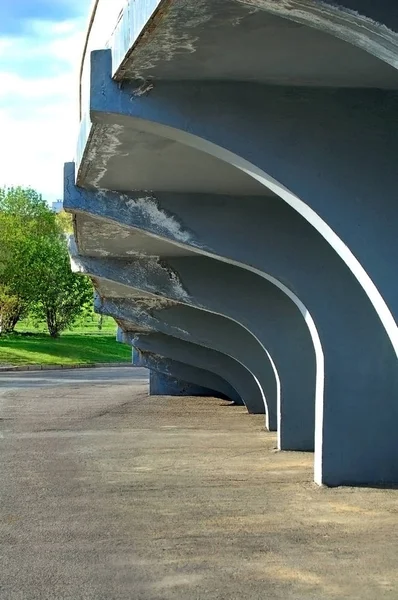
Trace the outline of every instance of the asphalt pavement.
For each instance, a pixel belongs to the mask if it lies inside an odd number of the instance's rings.
[[[143,369],[106,369],[0,374],[0,600],[396,600],[398,596],[398,490],[341,488],[337,489],[318,488],[313,482],[313,454],[276,452],[276,435],[264,430],[264,415],[248,415],[245,408],[214,398],[148,396],[148,373]]]

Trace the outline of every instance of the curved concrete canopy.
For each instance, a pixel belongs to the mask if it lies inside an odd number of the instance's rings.
[[[396,238],[384,226],[384,236],[377,238],[380,228],[394,218],[395,204],[390,202],[388,192],[395,179],[383,143],[382,160],[376,145],[391,130],[375,111],[378,94],[372,91],[367,97],[369,107],[361,95],[361,110],[355,110],[355,98],[350,94],[337,95],[312,90],[304,95],[296,90],[286,91],[257,88],[253,90],[241,87],[239,96],[223,85],[214,86],[167,84],[156,88],[156,94],[148,98],[136,97],[131,103],[131,90],[120,91],[110,77],[109,51],[94,53],[92,69],[91,130],[90,138],[84,123],[81,144],[86,145],[77,179],[80,185],[87,185],[86,167],[94,162],[83,160],[87,153],[98,151],[94,133],[105,126],[116,128],[113,134],[116,139],[127,129],[156,132],[160,136],[174,139],[207,152],[238,167],[278,195],[309,221],[331,245],[352,271],[368,295],[394,347],[398,353],[398,329],[386,298],[398,309],[398,295],[391,281],[390,248],[396,248]],[[357,146],[350,151],[352,157],[359,153],[359,159],[374,160],[366,171],[351,171],[344,188],[340,183],[347,169],[345,154],[353,143]],[[261,168],[264,164],[303,193],[303,200]],[[383,210],[374,211],[374,198],[381,181],[387,186]],[[115,154],[115,145],[102,155],[98,184],[107,172],[108,158]],[[317,145],[303,138],[303,147],[297,142],[304,136],[308,118],[311,122],[312,135],[317,137]],[[363,237],[352,224],[362,219],[371,243],[363,244]],[[395,99],[391,96],[384,107],[394,115]],[[332,112],[343,120],[336,135],[336,122],[329,117]],[[316,111],[309,100],[315,98],[322,103]],[[323,101],[328,105],[328,120],[324,120]],[[223,108],[214,119],[214,103]],[[357,147],[359,136],[363,136],[360,154]],[[332,164],[330,153],[334,145],[335,151]],[[366,217],[371,210],[373,219],[369,222]],[[267,105],[266,121],[261,117]],[[354,199],[360,194],[361,205]],[[292,144],[292,133],[298,136]],[[391,138],[392,148],[398,144]],[[319,168],[314,172],[314,160]],[[330,224],[343,236],[338,236]],[[366,115],[366,128],[362,119]],[[374,282],[382,289],[384,297]],[[165,112],[165,105],[171,108]]]
[[[174,359],[222,376],[239,394],[249,413],[257,412],[255,407],[264,406],[264,395],[258,381],[246,366],[230,355],[211,348],[201,338],[195,341],[195,336],[182,328],[180,324],[170,324],[154,315],[154,310],[147,303],[147,297],[131,299],[126,299],[126,296],[109,298],[103,295],[96,294],[94,300],[94,309],[96,313],[113,317],[118,323],[123,333],[123,340],[130,344],[134,335],[152,333],[162,334],[164,340],[179,340],[185,343],[186,356]],[[159,353],[170,358],[166,348]],[[97,286],[102,293],[102,279]],[[162,299],[158,298],[156,304],[160,304]]]
[[[106,226],[102,227],[98,227],[98,220],[88,215],[75,215],[77,240],[80,253],[87,256],[98,257],[112,256],[114,258],[125,258],[139,256],[186,256],[194,253],[187,247],[182,248],[164,239],[149,238],[147,234],[137,229],[121,226],[117,223],[108,222]]]
[[[179,125],[177,126],[178,132],[178,136],[170,135],[170,123],[174,129],[176,123],[175,119],[176,115],[181,108],[180,98],[177,91],[177,96],[174,94],[177,89],[181,90],[181,86],[175,85],[177,86],[166,84],[169,91],[173,88],[173,93],[167,94],[160,94],[161,98],[161,104],[165,109],[165,105],[171,112],[171,120],[163,121],[153,117],[153,109],[155,108],[156,113],[156,103],[149,102],[150,111],[149,112],[150,114],[152,109],[152,114],[149,118],[151,122],[156,121],[156,128],[152,129],[145,124],[145,133],[154,133],[157,135],[164,135],[162,136],[177,141],[190,144],[198,149],[205,150],[217,157],[230,162],[244,171],[248,173],[259,181],[264,185],[279,195],[293,206],[303,214],[311,223],[317,227],[322,234],[332,245],[349,266],[363,286],[376,309],[381,319],[390,338],[395,345],[397,341],[396,336],[396,328],[390,311],[385,300],[382,296],[372,280],[363,267],[352,253],[353,249],[357,254],[358,246],[351,243],[356,240],[350,239],[350,243],[348,245],[346,239],[337,237],[336,233],[330,226],[329,220],[323,215],[320,220],[317,212],[313,213],[313,208],[308,205],[308,198],[306,197],[307,206],[302,203],[300,197],[294,195],[289,191],[289,187],[285,187],[279,182],[282,180],[289,185],[288,178],[285,181],[284,178],[278,178],[272,179],[269,175],[269,171],[267,166],[267,171],[262,170],[261,166],[256,165],[256,161],[251,161],[250,156],[240,151],[236,152],[231,151],[232,147],[225,143],[225,138],[220,147],[220,142],[213,137],[213,141],[209,141],[207,134],[204,137],[207,141],[203,144],[203,132],[199,134],[200,142],[196,147],[193,142],[193,138],[185,135],[188,130],[189,135],[195,134],[195,127],[192,128],[192,124],[196,125],[194,121],[190,115],[189,110],[187,111],[185,106],[182,112],[185,120],[184,126]],[[359,45],[365,41],[365,45],[370,42],[370,51],[378,55],[377,44],[380,51],[379,56],[387,49],[388,44],[390,44],[389,51],[393,46],[395,41],[394,36],[394,32],[386,30],[386,27],[382,30],[377,23],[372,22],[368,19],[364,19],[361,15],[356,15],[349,11],[337,7],[333,7],[328,3],[322,3],[310,0],[292,0],[288,2],[283,1],[277,4],[275,2],[271,2],[267,0],[235,0],[234,5],[240,4],[241,5],[250,5],[250,11],[254,8],[259,8],[259,4],[261,4],[261,8],[267,10],[267,6],[272,12],[272,7],[282,11],[286,9],[297,22],[304,17],[304,21],[311,23],[311,20],[316,23],[314,27],[318,27],[328,30],[329,26],[329,32],[333,32],[333,26],[336,26],[336,22],[338,25],[338,30],[342,38],[348,31],[355,38],[356,33],[358,38],[360,38]],[[153,58],[153,53],[151,56],[151,44],[153,49],[153,42],[155,39],[155,52],[157,42],[159,42],[159,37],[155,37],[159,30],[158,24],[164,25],[163,14],[156,13],[154,22],[151,31],[147,31],[140,42],[135,49],[134,56],[135,66],[141,68],[142,68],[143,64],[140,60],[139,47],[145,51],[140,56],[144,58],[144,62],[147,61],[145,69],[146,67],[152,68],[154,61],[148,60],[149,59]],[[90,129],[92,134],[97,128],[97,132],[107,135],[110,134],[110,140],[114,145],[108,148],[111,152],[115,150],[115,143],[117,146],[118,136],[122,130],[121,128],[128,123],[120,121],[114,119],[115,114],[106,126],[106,121],[102,120],[95,115],[95,111],[92,113],[95,117],[96,121],[96,125]],[[188,23],[185,18],[185,26],[191,29],[203,25],[203,19],[207,22],[211,21],[206,17],[205,12],[206,6],[208,9],[210,5],[213,8],[222,4],[217,2],[210,3],[205,0],[201,1],[201,0],[194,4],[188,0],[181,2],[177,1],[174,5],[174,9],[178,6],[192,7],[196,10],[196,16],[198,16],[198,9],[201,14],[202,19],[198,18],[195,22],[195,19],[191,19]],[[301,155],[305,154],[300,147],[301,153],[297,154],[298,159],[292,161],[290,157],[286,154],[286,150],[291,148],[291,139],[296,140],[296,136],[292,130],[290,133],[290,145],[286,145],[282,148],[285,162],[285,164],[295,165],[297,171],[300,171],[300,174],[303,181],[310,181],[313,186],[317,179],[311,180],[311,174],[302,169],[300,162]],[[129,101],[134,100],[135,108],[139,105],[143,95],[145,98],[145,103],[143,101],[142,105],[148,110],[148,103],[146,94],[150,91],[152,84],[145,80],[140,87],[132,86],[127,93],[128,96],[129,91],[132,95]],[[174,58],[179,54],[183,54],[187,55],[187,51],[197,50],[190,45],[190,40],[186,36],[182,41],[186,41],[185,47],[181,46],[181,38],[182,37],[169,35],[168,39],[173,41],[172,47],[168,46],[171,53],[168,58]],[[271,145],[275,140],[270,133],[270,129],[265,135],[255,135],[255,129],[248,127],[248,122],[246,119],[245,126],[242,138],[243,140],[246,134],[248,138],[253,150],[253,146],[257,145],[257,139],[263,143],[267,142]],[[348,178],[344,183],[344,185],[340,184],[339,192],[341,191],[346,192],[336,196],[333,201],[339,200],[340,204],[350,206],[350,210],[356,203],[352,204],[352,198],[356,198],[355,194],[359,191],[354,189],[354,195],[347,195],[347,190],[350,191],[350,185],[347,185]],[[376,258],[375,265],[376,263],[376,271],[371,269],[371,276],[374,277],[377,275],[377,267],[383,266],[384,272],[383,274],[385,282],[391,279],[389,270],[384,265],[390,267],[393,262],[389,261],[389,255],[386,261],[383,262],[383,254],[379,252],[380,253],[373,256],[373,262]],[[372,239],[369,244],[368,242],[365,252],[361,252],[361,257],[362,262],[365,258],[365,268],[369,269],[369,256],[370,258],[370,267],[372,262],[371,252],[374,252],[375,247],[377,247],[377,242],[382,240],[376,240],[376,245]],[[206,121],[206,126],[210,125],[213,129],[217,129],[223,116],[216,112],[216,120],[212,119],[208,123],[208,114],[202,113],[201,117],[204,117]],[[205,91],[203,86],[193,86],[196,95],[195,102],[200,100],[201,109],[202,111],[204,98],[203,91]],[[365,174],[364,180],[369,179],[369,174],[372,173],[374,164],[372,164],[371,168],[364,169],[365,164],[361,164],[361,170],[357,171]],[[373,177],[374,181],[383,182],[384,186],[386,179],[389,180],[389,174],[386,172],[387,177],[380,177],[380,173],[378,173],[376,168]],[[348,137],[355,140],[361,148],[362,154],[362,158],[364,145],[355,134],[353,137],[349,132],[349,127],[347,130]],[[367,233],[372,238],[372,229],[367,226],[371,222],[375,230],[374,226],[378,219],[373,218],[365,223],[367,228]],[[137,3],[129,3],[129,8],[132,8],[133,12],[137,10],[142,10],[144,5]],[[214,88],[212,88],[211,97],[212,95],[212,107],[219,104],[219,98],[214,92]],[[378,108],[373,111],[378,114],[380,113],[379,107],[384,105],[383,95],[378,94]],[[127,35],[123,37],[128,44],[133,41],[135,41],[133,30]],[[233,128],[236,120],[237,114],[235,114],[232,119],[230,132],[236,137],[237,131]],[[367,5],[367,0],[358,0],[356,3],[355,0],[349,0],[352,5],[355,1],[356,7]],[[355,232],[355,228],[356,222],[355,217],[358,217],[358,211],[355,215],[355,210],[353,214],[354,219],[352,222],[349,218],[348,221],[349,229],[354,223],[354,229],[351,230]],[[385,235],[383,239],[384,247],[391,248],[391,241],[394,242]],[[340,216],[336,210],[335,211],[340,219],[339,227],[337,229],[337,233],[341,233],[339,231],[340,224],[344,222],[346,215],[344,211]],[[151,6],[153,8],[160,3],[154,1],[150,1],[145,5],[148,10]],[[319,158],[319,151],[314,164],[315,164],[318,170],[317,175],[322,171],[318,160]],[[392,216],[387,210],[383,220],[392,223],[393,219],[389,218]],[[318,198],[321,198],[326,188],[319,185]],[[391,300],[391,292],[392,288],[390,288],[390,292],[387,288],[382,290],[383,294],[387,297],[390,295]],[[250,15],[246,14],[244,19],[239,19],[235,24],[234,22],[235,27],[239,26],[246,18],[247,15],[248,19]],[[144,117],[145,109],[142,113],[139,118],[146,121],[148,120],[148,114],[147,112]],[[373,208],[372,204],[366,206],[369,215],[375,216],[372,214]],[[274,155],[278,156],[278,142],[272,149]],[[102,176],[106,170],[106,165],[103,161],[101,166],[102,170]],[[253,88],[245,95],[248,97],[255,92],[255,88]],[[343,173],[339,173],[334,177],[335,181],[342,177]],[[229,2],[223,2],[224,7],[228,6],[232,6],[232,0]],[[159,100],[159,87],[156,83],[156,88],[157,100]],[[345,145],[344,150],[350,154],[349,144]],[[128,128],[131,129],[131,112],[127,111],[130,117]],[[259,121],[253,118],[251,123],[258,125]],[[120,24],[122,25],[119,29],[119,33],[123,30],[123,17]],[[172,33],[172,27],[170,30],[170,21],[167,27],[168,27],[168,34]],[[390,57],[396,58],[396,52],[393,51],[390,55]],[[366,478],[370,472],[369,470],[367,475],[366,470],[361,472]],[[365,130],[368,131],[369,127],[369,122],[367,119]],[[159,4],[163,8],[169,3],[163,2]],[[387,5],[386,0],[381,1],[385,9]],[[341,149],[337,148],[337,152],[334,156],[339,156]],[[384,340],[380,340],[381,345],[380,350],[384,347]],[[144,25],[146,19],[142,19],[143,13],[139,16],[141,16],[142,25]],[[368,188],[368,192],[373,192],[372,184]],[[297,105],[297,95],[294,99],[295,109]],[[271,116],[265,110],[265,114],[269,120]],[[357,39],[353,42],[353,39],[349,39],[352,43],[359,43]],[[391,454],[390,456],[386,456],[387,462],[390,462]],[[272,123],[276,122],[279,123],[277,118],[276,120],[271,118]],[[366,360],[361,366],[366,369]],[[382,155],[385,161],[385,152],[383,151],[380,156]],[[185,95],[188,89],[186,86],[183,93]],[[389,60],[386,56],[382,56],[383,60]],[[322,86],[322,81],[319,80],[318,86]],[[98,185],[101,181],[97,180],[94,185]],[[119,55],[121,50],[123,55],[123,48],[119,48]],[[360,96],[362,100],[364,96],[361,91]],[[224,103],[223,108],[228,105],[228,111],[229,109],[229,105]],[[390,14],[394,12],[392,8],[388,14]],[[86,138],[85,138],[84,134],[82,138],[83,143]],[[386,472],[381,468],[380,474],[383,470],[386,475],[388,470]],[[176,101],[179,106],[178,107],[174,106]],[[249,111],[250,116],[254,116],[250,110]],[[387,194],[382,194],[384,200]],[[361,202],[364,203],[364,198],[361,197]],[[333,227],[336,227],[336,221],[334,221]],[[364,458],[358,458],[354,460],[358,460],[360,461]],[[385,88],[389,90],[389,83]],[[312,191],[316,192],[316,185]],[[370,475],[370,479],[374,478],[374,475]],[[141,123],[138,129],[142,130]],[[114,67],[117,67],[116,62],[114,62]],[[366,190],[366,185],[361,187]],[[378,230],[379,226],[377,223],[376,230]],[[330,415],[328,415],[327,420],[330,420]],[[217,100],[215,104],[214,100],[216,96]],[[378,361],[377,356],[375,356],[376,362]],[[166,16],[170,16],[169,15],[166,10]],[[314,14],[318,18],[314,19]],[[339,85],[344,85],[341,81]],[[136,111],[133,116],[137,116]],[[87,125],[83,124],[83,129]],[[184,135],[180,135],[183,130]],[[343,189],[345,184],[347,189]],[[369,11],[365,14],[370,15]],[[160,49],[158,44],[157,51]],[[376,190],[376,193],[382,191]],[[383,445],[384,443],[384,434],[383,436]],[[357,32],[354,31],[356,26]],[[306,148],[305,142],[303,147]],[[330,147],[329,152],[333,149]],[[241,85],[239,89],[243,89]],[[186,96],[183,100],[187,100]],[[356,106],[354,110],[358,110]],[[375,137],[372,141],[376,141]],[[355,464],[351,465],[355,468]],[[330,143],[329,138],[327,143]],[[313,145],[313,138],[311,142]],[[178,18],[176,22],[178,24]],[[366,27],[362,26],[366,24]],[[365,47],[363,43],[361,45]],[[178,79],[178,73],[176,77]],[[304,79],[302,83],[305,83]],[[379,87],[383,87],[381,84]],[[385,95],[384,98],[388,98]],[[204,104],[206,104],[206,98]],[[131,32],[133,36],[130,35]],[[297,119],[297,114],[295,116]],[[318,13],[316,13],[317,9]],[[138,32],[139,26],[137,30]],[[187,96],[189,96],[188,92]],[[151,95],[150,97],[152,101]],[[350,115],[351,119],[352,115]],[[143,115],[144,119],[142,119]],[[377,369],[379,369],[378,365]]]
[[[145,292],[156,293],[151,300],[143,298],[131,305],[127,313],[111,315],[120,320],[133,320],[146,326],[166,328],[165,332],[213,349],[230,356],[246,367],[254,376],[263,392],[261,403],[247,407],[252,413],[266,413],[266,427],[271,430],[277,430],[277,409],[280,393],[279,380],[275,367],[267,351],[255,335],[235,320],[223,314],[198,306],[194,308],[185,304],[189,303],[189,297],[178,281],[167,268],[157,264],[141,264],[137,261],[121,264],[111,260],[83,258],[72,251],[71,252],[73,270],[96,278],[96,283],[100,296],[105,297],[101,281],[106,281],[107,286],[112,286],[113,282],[132,288],[134,294],[141,289]],[[313,398],[309,397],[311,407]],[[149,272],[145,272],[149,265]]]
[[[166,356],[172,359],[201,368],[208,369],[212,365],[214,369],[228,381],[238,393],[242,399],[246,407],[252,405],[258,393],[258,387],[256,381],[248,370],[240,363],[230,357],[206,347],[197,345],[172,336],[159,333],[145,334],[145,335],[126,332],[126,339],[137,349],[142,352],[149,352]]]
[[[96,204],[99,213],[110,218],[114,209],[121,221],[143,227],[157,235],[161,232],[179,243],[187,234],[191,246],[204,253],[208,253],[222,260],[237,261],[249,268],[257,267],[261,273],[272,272],[278,277],[283,273],[283,281],[290,284],[293,290],[300,290],[300,294],[314,311],[326,354],[326,381],[325,404],[318,407],[317,424],[318,452],[330,458],[327,447],[336,435],[342,440],[339,410],[349,422],[347,409],[355,406],[357,401],[364,406],[365,398],[375,408],[365,411],[373,423],[376,414],[384,432],[382,441],[388,445],[386,413],[377,411],[376,405],[381,395],[392,410],[388,422],[392,424],[391,417],[394,413],[396,361],[391,356],[380,334],[381,325],[360,288],[333,251],[309,225],[283,203],[246,197],[243,211],[240,199],[199,196],[188,203],[183,196],[158,194],[156,206],[173,225],[167,233],[166,227],[155,226],[136,202],[129,202],[128,211],[124,207],[129,196],[122,198],[116,193],[90,199],[87,195],[83,202],[89,213]],[[353,446],[350,451],[347,446],[342,454],[356,453],[353,434],[347,432],[346,442]],[[368,449],[371,455],[364,465],[366,472],[372,466],[374,447],[371,443]],[[227,215],[227,235],[221,235],[219,224],[225,221]],[[365,442],[358,442],[358,448],[365,457]],[[362,430],[369,443],[369,430],[367,426]],[[326,421],[330,431],[322,438]],[[318,457],[315,463],[321,471],[322,460]],[[383,461],[385,467],[393,468],[392,462]],[[344,400],[347,393],[350,399],[347,405]],[[362,482],[369,477],[368,473],[362,476]],[[360,428],[356,425],[357,434],[361,437]],[[323,415],[325,409],[328,415],[325,422]],[[355,465],[348,460],[345,466]],[[391,429],[391,443],[395,436]],[[325,476],[325,482],[333,482]],[[391,457],[391,449],[386,453]],[[329,436],[335,427],[335,433]],[[358,475],[360,470],[355,466]],[[352,417],[356,419],[354,410]]]
[[[96,131],[96,143],[98,147],[95,158],[90,165],[82,163],[80,176],[84,178],[86,187],[123,190],[131,190],[133,181],[134,189],[148,190],[159,189],[166,191],[195,191],[227,193],[246,193],[263,195],[270,194],[264,187],[248,175],[225,162],[201,151],[164,137],[160,137],[154,133],[130,129],[124,130],[104,126]],[[170,165],[178,165],[178,169],[170,168]]]
[[[277,370],[280,388],[276,396],[278,421],[278,448],[285,450],[314,450],[315,393],[320,393],[320,386],[316,387],[315,353],[309,330],[299,310],[275,285],[247,270],[204,257],[168,258],[166,263],[162,257],[162,267],[175,275],[188,293],[183,297],[180,287],[176,293],[168,277],[159,279],[159,268],[154,269],[151,259],[140,258],[132,263],[114,260],[115,256],[120,255],[119,239],[128,240],[126,227],[121,228],[121,237],[117,235],[117,222],[111,227],[112,236],[107,232],[108,220],[97,221],[96,235],[92,238],[99,249],[98,253],[81,252],[86,256],[108,255],[112,257],[111,269],[104,263],[96,263],[96,271],[90,270],[91,275],[110,273],[111,280],[96,281],[101,293],[107,297],[113,285],[119,286],[119,297],[134,297],[136,288],[146,291],[155,289],[164,297],[182,302],[196,308],[208,310],[232,319],[249,330],[270,354]],[[171,315],[174,309],[166,304],[165,308],[155,306],[152,314],[158,318],[195,333],[194,327],[187,322],[187,315],[181,314],[181,308],[176,307],[177,315]],[[135,250],[135,236],[130,238],[130,249],[124,257],[129,259]],[[119,202],[112,207],[120,219],[123,212]],[[247,366],[253,366],[253,359],[249,358],[250,347],[246,346]],[[151,250],[151,238],[147,236],[147,250]],[[268,406],[271,401],[270,394],[266,392]],[[128,289],[127,283],[133,288],[133,295]],[[102,202],[98,199],[97,208],[100,209]],[[70,206],[66,198],[65,207]],[[130,267],[128,277],[126,270]]]
[[[180,0],[173,2],[153,0],[148,3],[129,2],[111,42],[114,49],[114,70],[116,79],[192,79],[211,78],[231,80],[320,85],[388,87],[394,79],[389,65],[397,66],[397,10],[392,0],[341,0],[338,5],[331,1],[309,0]],[[389,64],[382,65],[374,56]],[[150,27],[144,29],[151,16]],[[141,24],[142,32],[137,27],[137,22]],[[134,53],[129,52],[134,44]]]
[[[142,339],[152,342],[155,338],[161,341],[161,345],[147,345],[144,349],[155,353],[217,374],[222,377],[236,390],[249,412],[252,406],[262,405],[264,401],[262,392],[257,379],[253,375],[245,366],[230,356],[206,346],[197,344],[192,341],[188,332],[184,332],[179,328],[169,326],[147,314],[145,318],[145,329]],[[119,320],[121,314],[125,318],[120,321],[124,334],[124,340],[130,344],[142,328],[143,314],[139,311],[135,314],[135,305],[123,299],[115,298],[111,300],[97,296],[95,300],[95,312],[113,317]],[[147,334],[149,330],[152,338]]]

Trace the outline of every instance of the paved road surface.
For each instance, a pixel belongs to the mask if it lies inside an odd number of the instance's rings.
[[[232,407],[217,399],[148,397],[146,371],[112,368],[107,374],[97,370],[49,373],[10,374],[1,376],[0,447],[0,600],[346,600],[398,599],[398,494],[397,490],[349,489],[318,489],[312,482],[312,454],[275,452],[275,435],[263,431],[263,417],[247,415],[243,407]]]
[[[77,384],[88,384],[92,385],[100,383],[105,384],[131,385],[132,381],[142,380],[148,378],[148,373],[147,369],[134,367],[113,367],[108,368],[57,370],[17,372],[0,372],[0,392],[5,389],[16,388],[45,387],[61,386]]]

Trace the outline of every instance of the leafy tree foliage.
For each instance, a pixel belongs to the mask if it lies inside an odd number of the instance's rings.
[[[12,329],[27,310],[33,299],[34,293],[31,274],[34,261],[34,249],[45,236],[54,234],[58,231],[55,221],[55,217],[39,194],[32,189],[14,188],[0,190],[0,284],[2,291],[1,318],[3,325],[2,330],[8,331]]]
[[[88,302],[92,302],[93,292],[92,284],[88,278],[72,273],[70,267],[65,238],[61,235],[46,238],[36,251],[40,266],[36,274],[38,283],[36,300],[33,306],[32,311],[38,319],[46,319],[48,330],[52,337],[57,337],[63,330],[72,325],[75,320],[85,311]]]
[[[0,190],[0,312],[1,332],[12,331],[19,319],[28,312],[45,319],[51,336],[56,337],[62,330],[71,325],[84,309],[85,303],[92,299],[92,285],[88,279],[71,273],[64,229],[68,218],[61,220],[51,211],[42,197],[33,190],[18,187]]]
[[[56,215],[56,221],[58,225],[63,232],[68,235],[73,233],[73,222],[72,215],[63,210],[62,210],[57,214]]]

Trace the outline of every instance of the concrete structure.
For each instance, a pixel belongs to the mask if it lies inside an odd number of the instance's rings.
[[[132,365],[136,367],[144,367],[150,370],[149,383],[149,395],[201,396],[211,395],[230,399],[240,405],[245,404],[231,385],[215,373],[166,358],[153,353],[142,353],[136,347],[132,345]],[[128,323],[121,321],[121,326],[117,326],[116,341],[122,343],[128,343],[126,330],[130,327]],[[101,301],[95,293],[97,305],[101,307]],[[143,328],[138,326],[142,333]],[[133,329],[137,326],[130,325]]]
[[[179,379],[171,375],[165,374],[155,369],[151,369],[150,373],[149,390],[149,394],[152,396],[160,395],[181,396],[220,397],[225,398],[225,396],[218,391],[186,381]]]
[[[218,397],[231,400],[236,404],[242,404],[238,395],[234,389],[224,380],[216,374],[206,370],[197,368],[178,361],[174,361],[148,352],[144,353],[139,352],[140,358],[137,366],[143,366],[150,369],[150,395],[194,396],[207,396]],[[207,384],[205,388],[203,384]]]
[[[218,351],[209,348],[206,343],[202,343],[194,338],[197,343],[192,341],[192,335],[180,327],[176,327],[143,311],[142,306],[142,300],[138,298],[138,305],[133,301],[115,299],[101,300],[97,297],[95,304],[95,310],[101,314],[115,315],[124,330],[124,342],[133,343],[138,347],[136,335],[144,335],[146,345],[142,350],[187,364],[196,368],[218,374],[231,385],[245,405],[249,413],[259,413],[259,407],[264,408],[264,396],[258,380],[254,376],[244,365],[230,356]],[[148,335],[151,332],[160,332],[164,335],[156,336]],[[137,361],[133,352],[133,362]],[[204,386],[204,380],[200,383]],[[144,320],[145,325],[141,326]]]
[[[81,127],[75,166],[66,165],[64,207],[75,215],[76,250],[72,252],[75,269],[91,274],[103,299],[117,299],[125,322],[153,321],[151,327],[181,340],[195,342],[238,361],[256,377],[264,397],[269,428],[278,428],[279,449],[315,449],[315,481],[330,485],[398,482],[398,389],[396,316],[398,312],[396,204],[398,138],[394,131],[398,106],[398,10],[391,0],[340,0],[338,4],[317,0],[278,2],[271,0],[129,0],[103,37],[103,45],[88,37],[87,49],[101,48],[85,55],[82,62]],[[105,23],[98,11],[95,30]],[[133,297],[147,305],[139,312]]]
[[[163,356],[148,352],[141,352],[132,346],[132,364],[137,367],[144,367],[150,369],[149,388],[150,395],[195,396],[214,396],[232,400],[236,404],[245,404],[231,385],[218,375],[207,370],[188,365],[178,361],[174,361]],[[126,332],[118,325],[116,339],[119,343],[126,343]],[[101,306],[101,302],[97,295],[96,300]],[[122,323],[123,327],[128,327],[128,323]]]
[[[176,257],[163,262],[161,266],[150,259],[137,259],[133,262],[110,261],[106,259],[76,257],[76,249],[71,249],[75,267],[94,277],[101,277],[116,284],[151,293],[154,289],[169,301],[153,299],[140,299],[139,314],[150,309],[152,316],[196,335],[195,341],[214,347],[225,353],[231,352],[256,375],[263,389],[267,410],[267,429],[276,429],[279,414],[279,449],[313,450],[314,438],[315,391],[315,356],[309,331],[296,306],[274,286],[265,280],[245,270],[202,257]],[[243,331],[234,324],[209,314],[204,315],[177,304],[177,302],[227,316],[233,321],[241,323],[247,330]],[[167,274],[175,273],[188,292],[184,296]],[[274,363],[267,360],[266,346],[276,363],[277,382],[274,373]],[[261,315],[265,309],[269,317],[265,321]],[[217,339],[212,342],[212,333],[217,330]],[[137,322],[141,318],[135,308]],[[257,343],[247,331],[256,336]],[[280,389],[279,377],[282,382],[282,393]],[[205,337],[205,324],[209,323]]]

